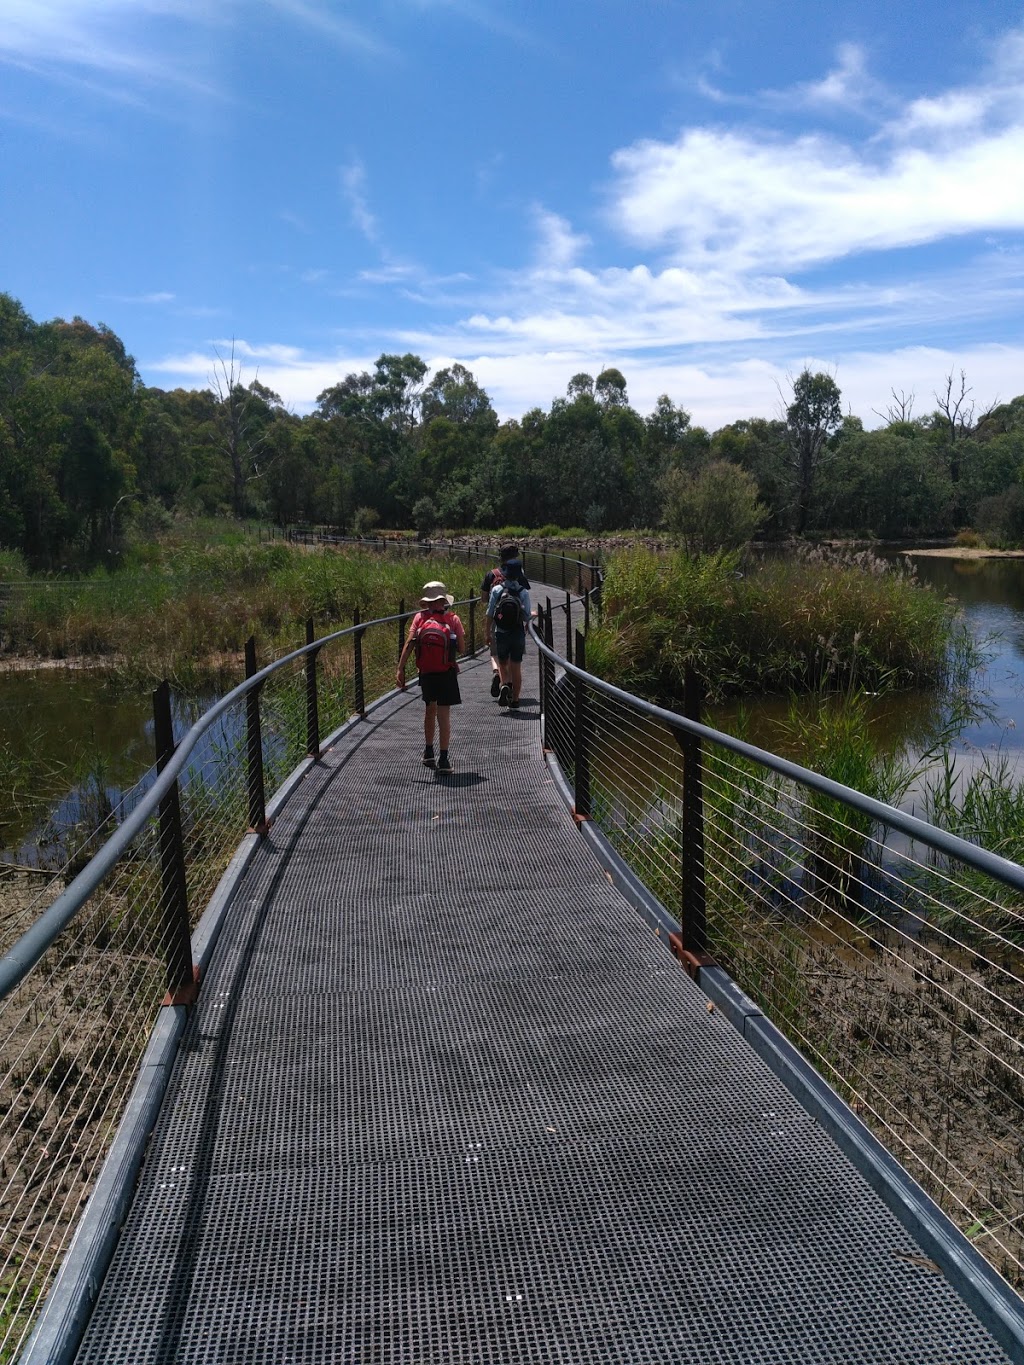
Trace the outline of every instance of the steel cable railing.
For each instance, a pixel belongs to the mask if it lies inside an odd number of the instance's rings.
[[[578,633],[573,655],[554,649],[550,608],[533,633],[541,652],[545,741],[568,780],[579,816],[597,825],[617,853],[677,921],[674,946],[695,976],[712,963],[724,968],[834,1088],[1013,1287],[1024,1282],[1024,869],[901,812],[687,718],[635,698],[585,672],[585,637]]]
[[[394,668],[410,612],[401,603],[397,614],[344,628],[314,640],[312,622],[306,622],[306,645],[259,669],[252,640],[247,647],[247,679],[197,718],[175,744],[166,683],[154,695],[158,723],[166,732],[158,762],[76,848],[74,857],[5,929],[0,966],[0,1361],[13,1359],[24,1344],[98,1177],[129,1100],[161,1003],[187,1002],[195,993],[191,937],[246,832],[266,830],[266,797],[329,737],[393,687]],[[460,605],[473,648],[483,643],[481,604],[475,597]],[[596,565],[567,560],[555,576],[574,585],[596,579]],[[463,546],[455,554],[491,562],[482,547]],[[416,546],[413,555],[449,554],[449,545]]]

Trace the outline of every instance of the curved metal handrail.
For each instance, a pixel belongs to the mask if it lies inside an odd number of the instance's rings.
[[[85,903],[159,808],[160,802],[170,791],[202,735],[235,703],[284,667],[321,649],[326,645],[374,626],[393,624],[412,616],[414,612],[404,612],[343,628],[292,651],[264,667],[220,698],[196,721],[177,743],[173,754],[143,798],[85,867],[0,960],[0,999],[6,997],[23,979]]]
[[[1024,893],[1024,867],[945,831],[927,822],[772,753],[638,697],[580,668],[546,644],[535,623],[531,623],[531,635],[542,655],[587,686],[647,717],[721,747],[869,816],[881,826],[895,829]]]

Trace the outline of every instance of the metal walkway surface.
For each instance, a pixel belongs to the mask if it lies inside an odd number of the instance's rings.
[[[992,1365],[1007,1358],[852,1165],[696,987],[610,882],[575,827],[543,762],[532,651],[521,710],[502,713],[488,694],[485,662],[463,668],[463,706],[453,713],[452,777],[422,768],[422,706],[416,688],[381,705],[317,764],[288,801],[237,891],[189,1025],[125,1229],[77,1358],[79,1362],[371,1365],[701,1362]]]

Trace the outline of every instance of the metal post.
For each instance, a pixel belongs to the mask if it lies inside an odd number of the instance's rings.
[[[584,591],[583,598],[584,624],[584,635],[589,634],[590,624],[590,590],[588,586]]]
[[[362,647],[362,639],[365,629],[356,629],[354,636],[354,664],[355,706],[356,712],[360,717],[365,718],[365,698]],[[360,627],[360,610],[356,608],[353,613],[353,627]]]
[[[586,684],[575,675],[573,679],[574,701],[574,759],[575,815],[577,820],[590,819],[591,808],[590,769],[589,762]],[[581,632],[577,632],[575,640],[576,646],[576,665],[585,671],[585,640]]]
[[[571,594],[567,591],[565,595],[566,650],[566,655],[571,663],[573,660],[573,633],[571,609]]]
[[[176,780],[160,803],[158,828],[161,871],[161,938],[166,956],[167,991],[162,1004],[188,1004],[197,997],[197,981],[192,959],[185,861],[181,822],[178,784]],[[169,684],[165,679],[153,693],[154,725],[157,771],[162,773],[175,750]]]
[[[566,587],[566,557],[564,553],[559,555],[560,565],[560,580],[561,586],[564,590]]]
[[[540,702],[540,711],[542,716],[546,715],[547,705],[546,672],[546,659],[542,651],[538,649],[538,686]],[[543,640],[544,637],[544,618],[543,607],[539,607],[536,619],[535,627]]]
[[[247,717],[247,751],[249,830],[265,836],[269,828],[266,818],[263,761],[259,705],[260,685],[250,689],[246,695]],[[252,678],[257,673],[254,636],[250,636],[245,643],[246,678]]]
[[[696,736],[688,732],[676,730],[675,735],[683,756],[682,811],[681,826],[682,892],[682,947],[692,959],[701,959],[706,951],[707,944],[702,762],[701,744]],[[687,665],[684,675],[683,714],[688,719],[700,722],[703,687],[696,674]]]
[[[307,732],[307,753],[314,758],[318,758],[320,753],[319,742],[317,675],[316,665],[318,650],[310,650],[305,659]],[[306,623],[306,645],[312,644],[315,639],[313,617],[308,617]]]
[[[544,662],[546,673],[544,692],[546,700],[544,712],[543,738],[542,742],[545,749],[553,748],[552,740],[555,733],[552,712],[556,695],[554,684],[554,664],[550,658],[545,657]],[[547,598],[543,621],[543,638],[547,647],[553,650],[553,631],[550,598]]]

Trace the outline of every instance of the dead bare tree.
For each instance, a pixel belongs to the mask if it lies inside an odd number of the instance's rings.
[[[884,412],[877,409],[872,410],[890,425],[910,423],[912,419],[912,411],[916,395],[912,391],[908,394],[901,390],[898,394],[894,387],[891,391],[892,402]]]

